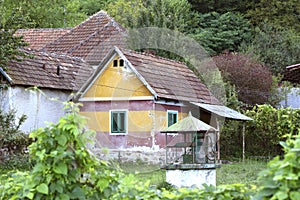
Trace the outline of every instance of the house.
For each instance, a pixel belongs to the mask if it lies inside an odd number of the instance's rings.
[[[280,106],[284,107],[299,108],[300,108],[300,91],[299,87],[300,81],[300,63],[298,64],[296,64],[289,66],[286,67],[286,70],[284,74],[283,81],[290,81],[288,82],[292,83],[292,87],[288,89],[286,88],[281,88],[281,92],[285,93],[284,94],[285,98],[284,100],[280,102]]]
[[[16,109],[18,116],[23,114],[27,115],[28,118],[22,126],[21,129],[27,133],[37,128],[46,126],[45,122],[57,122],[59,118],[65,114],[62,102],[70,100],[70,94],[78,90],[90,75],[92,71],[92,69],[84,60],[64,55],[59,55],[54,53],[50,53],[26,49],[21,50],[28,56],[21,60],[23,61],[9,61],[7,72],[0,68],[1,87],[0,98],[1,107],[5,110],[12,109]],[[39,90],[34,92],[29,90],[35,88],[36,86]]]
[[[21,51],[30,56],[20,61],[13,61],[8,64],[6,73],[3,69],[0,69],[1,83],[5,85],[5,89],[1,89],[1,105],[3,109],[15,108],[18,115],[25,114],[28,118],[20,129],[26,132],[29,132],[34,129],[45,126],[45,121],[52,122],[56,122],[64,113],[62,104],[52,99],[59,99],[60,102],[70,100],[70,95],[78,90],[87,79],[93,70],[93,65],[98,65],[109,50],[115,45],[124,46],[125,29],[116,22],[105,11],[100,11],[89,18],[80,24],[72,28],[67,28],[21,29],[14,34],[17,36],[23,36],[24,40],[30,45]],[[41,91],[34,94],[28,91],[28,88],[38,87]]]
[[[100,147],[106,147],[112,149],[117,149],[139,147],[147,147],[152,148],[165,146],[164,136],[159,133],[160,130],[175,123],[179,120],[188,115],[189,111],[193,111],[195,116],[199,116],[199,108],[190,102],[210,104],[219,104],[218,100],[213,96],[205,85],[201,83],[199,79],[185,64],[149,54],[136,52],[135,51],[114,47],[107,55],[90,78],[79,91],[76,98],[79,102],[84,103],[80,113],[89,118],[88,123],[88,127],[97,131],[97,141]]]

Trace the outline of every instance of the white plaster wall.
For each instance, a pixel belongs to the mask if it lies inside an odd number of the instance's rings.
[[[17,115],[19,116],[23,114],[27,115],[27,119],[21,127],[24,132],[29,133],[33,130],[41,127],[45,127],[47,122],[51,122],[56,123],[59,119],[59,118],[65,114],[62,102],[67,101],[70,93],[57,90],[41,89],[41,91],[31,92],[24,87],[15,86],[17,87],[10,87],[6,90],[2,91],[1,104],[2,108],[6,110],[14,107],[17,111]],[[58,99],[53,101],[53,98]]]
[[[203,184],[211,185],[216,186],[216,169],[199,169],[197,170],[166,170],[166,181],[171,184],[177,187],[192,187],[203,188]]]
[[[286,99],[280,102],[279,105],[281,107],[290,107],[296,109],[296,108],[300,108],[300,88],[291,88],[289,93],[287,94],[286,95]],[[280,92],[283,90],[279,89],[279,93]]]

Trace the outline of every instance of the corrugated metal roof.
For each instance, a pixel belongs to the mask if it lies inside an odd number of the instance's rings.
[[[202,121],[194,117],[190,114],[188,116],[174,124],[167,128],[161,131],[162,133],[187,132],[203,132],[212,131],[216,131],[216,129]]]
[[[221,117],[224,117],[229,119],[238,120],[244,121],[253,120],[253,119],[242,114],[232,109],[225,106],[219,105],[206,104],[200,103],[190,102],[193,104],[200,107],[201,108],[211,113],[213,113]]]

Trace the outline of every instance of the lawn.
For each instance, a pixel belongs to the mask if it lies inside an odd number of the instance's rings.
[[[217,169],[217,185],[226,184],[240,183],[251,184],[257,184],[257,176],[260,171],[266,169],[267,162],[265,161],[246,160],[245,162],[236,162],[229,164],[222,164],[221,168]],[[121,167],[125,173],[130,173],[134,174],[139,180],[143,182],[146,180],[150,180],[150,185],[158,185],[165,182],[165,171],[161,169],[159,165],[154,165],[148,164],[141,162],[129,162],[120,164],[120,168]],[[0,166],[0,175],[5,174],[9,171]],[[6,180],[0,177],[0,185],[4,184]]]
[[[251,184],[257,184],[257,179],[258,173],[266,168],[267,163],[266,161],[246,160],[244,162],[240,161],[238,162],[234,162],[230,164],[224,164],[219,168],[217,170],[217,185],[226,184],[240,183]],[[134,163],[124,163],[119,166],[127,173],[132,173],[136,174],[136,177],[142,181],[149,180],[152,185],[157,185],[165,181],[165,171],[160,169],[160,165],[151,165],[140,162]]]

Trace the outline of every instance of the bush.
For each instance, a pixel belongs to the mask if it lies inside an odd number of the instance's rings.
[[[299,134],[293,139],[288,139],[287,142],[281,142],[281,145],[284,149],[285,154],[282,160],[278,156],[268,163],[268,167],[265,171],[261,172],[259,180],[261,185],[261,187],[256,197],[258,199],[289,199],[296,200],[300,199],[300,193],[299,189],[300,181],[300,129],[298,129]]]
[[[84,129],[85,120],[78,114],[78,108],[74,103],[66,104],[70,113],[61,118],[57,124],[52,124],[48,127],[39,129],[31,133],[30,137],[35,140],[29,147],[30,157],[36,163],[31,172],[21,174],[18,172],[11,175],[9,181],[0,190],[1,199],[102,199],[112,195],[116,190],[120,173],[115,172],[105,161],[100,161],[93,156],[86,147],[87,143],[91,142],[94,132]]]
[[[4,150],[5,149],[7,153],[22,152],[24,148],[28,146],[30,144],[30,140],[27,135],[23,133],[20,129],[20,127],[24,122],[27,118],[25,115],[21,115],[17,120],[16,111],[15,109],[9,110],[8,112],[4,112],[0,107],[0,150]]]

